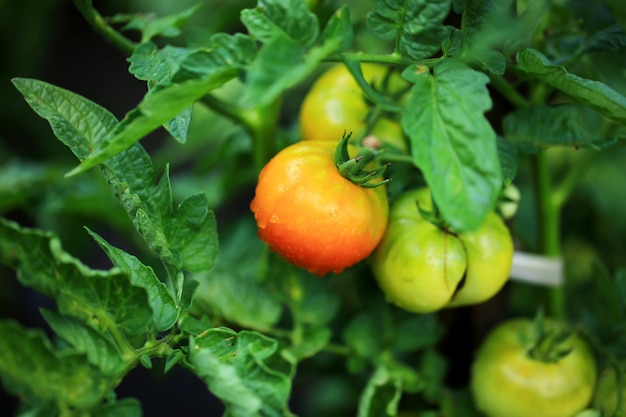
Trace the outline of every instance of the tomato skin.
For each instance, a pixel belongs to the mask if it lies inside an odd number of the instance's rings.
[[[427,187],[407,192],[398,198],[391,207],[387,231],[372,257],[372,271],[388,301],[408,311],[419,313],[429,313],[445,308],[480,303],[494,296],[506,282],[512,265],[513,245],[510,233],[500,218],[494,213],[490,213],[483,224],[476,230],[458,235],[441,230],[423,218],[418,210],[417,205],[426,210],[433,209],[430,193]]]
[[[300,110],[299,118],[302,140],[327,140],[337,142],[345,132],[352,132],[354,138],[360,137],[366,128],[366,119],[369,109],[361,89],[343,63],[330,68],[317,79],[305,97]],[[371,134],[383,143],[388,144],[400,150],[407,150],[401,126],[398,122],[387,117],[381,117],[373,127]],[[364,63],[361,67],[365,79],[375,86],[380,86],[387,70],[384,65]],[[406,84],[398,75],[391,77],[390,85],[391,91],[399,91]]]
[[[385,187],[364,188],[354,184],[339,174],[333,158],[336,143],[328,141],[307,141],[294,144],[282,150],[262,169],[250,208],[254,213],[258,228],[258,236],[291,263],[321,277],[331,271],[337,273],[367,257],[377,245],[385,231],[388,215],[388,203]],[[356,154],[355,150],[351,148],[351,155]]]
[[[494,213],[489,213],[486,219],[477,230],[459,234],[459,238],[462,242],[466,250],[468,261],[465,281],[448,305],[450,307],[456,307],[480,303],[486,301],[494,295],[503,287],[507,280],[512,267],[513,254],[514,250],[512,239],[508,230],[501,218]]]
[[[569,354],[555,363],[545,363],[531,358],[527,353],[532,346],[534,323],[526,319],[512,319],[502,323],[489,333],[477,351],[473,364],[470,385],[477,408],[489,417],[571,417],[586,407],[592,396],[596,379],[596,365],[592,352],[584,340],[574,334],[565,344],[573,349]],[[555,322],[545,322],[551,326],[556,326]]]
[[[616,373],[615,373],[614,369],[607,369],[600,372],[593,399],[593,408],[602,411],[602,416],[612,416],[617,409],[618,401],[618,394]],[[624,387],[622,395],[626,399],[626,387]]]

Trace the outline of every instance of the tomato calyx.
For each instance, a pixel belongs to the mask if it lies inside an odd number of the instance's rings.
[[[334,159],[338,170],[341,175],[355,184],[365,188],[374,188],[382,185],[390,181],[390,179],[383,179],[375,183],[369,182],[383,176],[389,164],[384,165],[379,169],[369,170],[365,168],[374,161],[378,154],[375,150],[364,146],[355,157],[351,158],[348,151],[348,145],[352,132],[346,134],[344,133],[335,150]]]
[[[569,329],[552,327],[546,326],[545,318],[541,309],[535,318],[533,323],[534,331],[534,335],[533,346],[527,352],[528,356],[534,360],[545,363],[556,363],[568,355],[572,350],[570,346],[565,346],[565,342],[572,337],[573,331]]]
[[[444,219],[440,210],[433,196],[431,194],[431,203],[432,207],[431,209],[427,209],[421,205],[416,201],[418,211],[423,219],[429,222],[444,232],[452,235],[457,236],[457,234],[451,231],[449,223]]]

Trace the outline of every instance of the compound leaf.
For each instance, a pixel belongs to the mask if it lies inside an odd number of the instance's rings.
[[[287,374],[269,366],[277,352],[278,346],[276,341],[256,332],[248,331],[237,332],[224,328],[213,328],[190,340],[189,362],[194,366],[194,371],[206,384],[211,392],[223,401],[226,406],[228,416],[236,417],[281,417],[289,414],[287,406],[292,382]]]
[[[540,80],[567,94],[581,103],[586,105],[608,118],[622,124],[626,124],[626,97],[602,82],[583,78],[568,72],[564,67],[551,63],[549,59],[539,51],[532,49],[525,49],[517,52],[517,67],[520,71]]]

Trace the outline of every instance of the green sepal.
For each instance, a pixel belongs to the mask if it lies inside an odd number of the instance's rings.
[[[427,209],[419,204],[419,202],[416,202],[417,208],[420,214],[423,219],[429,222],[438,228],[446,232],[450,232],[450,224],[446,221],[442,215],[440,210],[433,197],[431,193],[431,203],[432,207],[431,209]]]
[[[184,352],[180,349],[176,349],[171,352],[168,355],[165,362],[163,373],[167,373],[169,371],[177,364],[186,357]]]
[[[380,186],[390,181],[390,179],[386,179],[372,184],[370,181],[379,178],[383,176],[389,164],[383,165],[380,169],[372,170],[366,170],[365,167],[376,159],[379,153],[368,147],[363,147],[355,157],[351,158],[348,150],[349,142],[352,132],[346,134],[344,133],[335,150],[334,155],[335,163],[339,172],[342,176],[355,184],[365,188],[372,188]]]
[[[533,346],[528,350],[528,355],[531,359],[546,363],[556,363],[568,355],[574,349],[563,345],[575,334],[571,329],[558,327],[547,325],[545,317],[541,308],[534,319],[533,324],[535,335],[533,342]]]
[[[143,354],[139,356],[139,360],[142,366],[147,369],[152,369],[152,362],[151,357],[145,354]]]

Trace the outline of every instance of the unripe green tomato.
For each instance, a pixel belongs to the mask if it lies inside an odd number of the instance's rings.
[[[419,313],[428,313],[445,308],[480,303],[494,296],[502,287],[508,278],[512,263],[513,245],[510,233],[500,218],[492,212],[476,231],[456,234],[438,228],[423,218],[417,206],[430,211],[432,204],[429,189],[423,188],[405,193],[392,204],[387,229],[371,260],[372,271],[388,301],[408,311]]]
[[[617,408],[618,400],[618,396],[616,374],[613,369],[607,369],[600,374],[594,395],[592,404],[595,409],[602,411],[602,416],[613,416]],[[622,393],[625,403],[626,401],[626,385],[623,386]],[[622,416],[626,410],[626,403],[622,408]]]
[[[325,140],[337,142],[345,132],[351,132],[354,138],[360,137],[366,129],[366,119],[369,111],[369,107],[364,94],[352,75],[343,64],[337,64],[329,69],[317,79],[305,97],[301,107],[299,117],[302,140]],[[398,121],[381,116],[370,133],[383,143],[390,145],[402,150],[406,150],[402,129]],[[385,66],[378,64],[363,63],[361,67],[365,79],[377,89],[381,89],[387,70]],[[389,81],[389,89],[393,92],[399,92],[406,86],[406,82],[397,74],[393,74]]]
[[[489,333],[477,351],[472,366],[470,386],[477,408],[489,417],[572,417],[586,408],[591,399],[596,381],[596,367],[593,353],[585,341],[575,334],[569,337],[562,347],[572,349],[569,353],[555,362],[543,362],[531,357],[529,352],[536,342],[534,322],[526,319],[513,319],[502,323]],[[545,322],[550,326],[560,326],[554,322]]]

